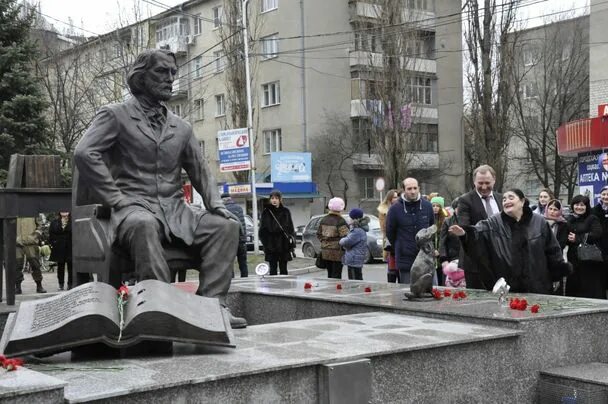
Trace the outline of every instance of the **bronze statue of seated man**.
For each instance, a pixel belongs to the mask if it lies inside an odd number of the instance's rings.
[[[172,85],[177,72],[176,56],[168,50],[148,50],[137,57],[127,77],[127,83],[133,96],[124,102],[105,106],[98,111],[91,125],[75,149],[74,162],[81,178],[96,195],[97,199],[104,205],[112,208],[111,220],[115,243],[120,249],[129,253],[139,280],[156,279],[166,282],[171,282],[171,271],[163,256],[163,245],[177,241],[200,254],[199,283],[197,294],[208,297],[217,297],[225,307],[225,299],[230,285],[239,236],[239,224],[235,217],[225,208],[219,195],[216,182],[201,153],[199,144],[190,125],[172,112],[163,104],[172,97]],[[183,197],[181,174],[184,168],[193,186],[202,196],[205,209],[197,209],[186,204]],[[246,326],[246,321],[230,315],[233,328]]]

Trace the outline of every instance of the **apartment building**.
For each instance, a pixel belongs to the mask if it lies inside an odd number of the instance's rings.
[[[590,87],[589,72],[590,64],[589,55],[595,47],[589,47],[590,16],[586,15],[576,18],[562,19],[540,26],[515,32],[510,36],[515,43],[513,59],[515,83],[517,93],[512,107],[512,137],[509,147],[509,165],[505,186],[521,188],[534,202],[540,190],[544,187],[538,176],[546,173],[551,190],[555,181],[566,182],[568,176],[575,182],[576,171],[571,162],[564,161],[559,169],[555,166],[557,147],[555,136],[558,127],[568,121],[585,118],[589,115],[589,101]],[[567,186],[562,186],[560,198],[565,201],[569,198]]]
[[[336,120],[346,123],[353,139],[367,138],[367,143],[372,144],[379,109],[384,114],[388,106],[371,96],[374,83],[367,75],[373,70],[376,80],[383,75],[383,51],[377,45],[381,36],[388,32],[382,21],[382,1],[366,0],[250,0],[248,8],[254,118],[255,157],[257,170],[256,182],[272,188],[270,161],[272,152],[313,152],[313,182],[305,191],[297,190],[287,203],[297,210],[295,222],[304,223],[310,215],[323,209],[324,199],[314,198],[316,193],[328,198],[334,177],[323,172],[323,165],[315,164],[315,149]],[[241,33],[241,17],[235,15],[234,2],[221,0],[191,0],[146,20],[96,39],[101,53],[109,51],[116,61],[147,47],[166,48],[176,53],[179,69],[169,107],[191,123],[205,156],[220,183],[238,183],[231,173],[219,173],[217,135],[218,130],[242,127],[242,104],[233,84],[234,55],[244,56],[229,42]],[[413,34],[404,55],[398,55],[403,70],[407,70],[411,78],[406,102],[395,107],[408,110],[408,136],[416,136],[415,147],[410,150],[408,175],[419,178],[423,192],[439,191],[449,197],[463,192],[462,61],[460,3],[449,0],[404,0],[401,4],[400,23],[390,26],[390,35]],[[375,179],[383,176],[382,158],[371,148],[357,150],[342,167],[341,176],[349,183],[334,194],[346,196],[349,207],[361,206],[372,212],[382,195],[373,186]],[[114,65],[111,72],[121,72]],[[387,184],[388,189],[399,184]]]

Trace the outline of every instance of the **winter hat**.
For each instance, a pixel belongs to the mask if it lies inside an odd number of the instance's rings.
[[[358,208],[353,208],[349,213],[349,217],[352,219],[361,219],[364,215],[364,211]]]
[[[431,201],[432,204],[436,204],[440,205],[441,208],[444,208],[445,202],[444,198],[439,196],[436,196],[432,198]]]
[[[345,205],[344,200],[338,197],[335,197],[329,200],[328,206],[329,210],[339,212],[343,210],[344,210]]]

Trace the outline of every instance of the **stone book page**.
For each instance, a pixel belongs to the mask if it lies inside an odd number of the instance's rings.
[[[129,287],[129,299],[125,312],[125,328],[123,332],[123,338],[126,344],[131,339],[148,339],[177,341],[201,344],[209,344],[233,346],[233,336],[229,321],[225,314],[221,309],[218,299],[203,297],[184,291],[172,285],[155,280],[146,280]]]
[[[60,350],[65,347],[83,345],[93,340],[100,340],[105,337],[111,337],[118,334],[118,316],[116,290],[108,284],[95,282],[82,285],[64,293],[47,298],[22,302],[14,316],[14,326],[5,328],[3,339],[5,343],[2,347],[5,354],[10,355],[20,355],[33,352],[43,351],[43,347],[49,350]]]

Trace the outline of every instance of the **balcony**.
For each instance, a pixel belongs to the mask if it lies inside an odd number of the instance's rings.
[[[183,35],[179,36],[170,37],[164,40],[158,41],[156,45],[157,49],[167,49],[173,52],[177,56],[183,56],[187,54],[188,46],[191,36]]]
[[[432,152],[411,152],[404,158],[408,159],[408,169],[413,170],[434,170],[439,169],[439,154]],[[383,169],[384,165],[381,160],[378,154],[371,154],[371,156],[366,153],[353,154],[353,166],[355,169],[366,170],[374,170]]]
[[[350,52],[350,67],[353,68],[358,66],[362,66],[379,68],[383,68],[383,53],[375,52],[356,50]],[[429,74],[436,74],[437,70],[437,64],[435,60],[420,58],[402,57],[400,59],[402,68],[410,71],[423,72]]]
[[[425,10],[411,9],[404,9],[403,14],[403,18],[404,22],[411,24],[407,27],[411,29],[414,27],[421,30],[429,31],[434,32],[436,23],[436,16],[434,12]]]
[[[183,97],[187,97],[188,93],[188,81],[187,77],[182,79],[175,79],[173,83],[172,93],[172,97],[175,98]]]
[[[372,4],[361,1],[351,1],[349,5],[350,17],[350,21],[356,21],[361,19],[378,18],[382,13],[382,6],[377,4]]]
[[[377,111],[381,114],[383,110],[382,101],[378,100],[354,99],[356,100],[351,100],[350,117],[353,118],[368,117],[372,116],[373,112]],[[411,111],[412,118],[425,119],[438,119],[438,109],[432,105],[426,106],[417,104],[413,104]],[[378,114],[374,115],[378,117]]]

